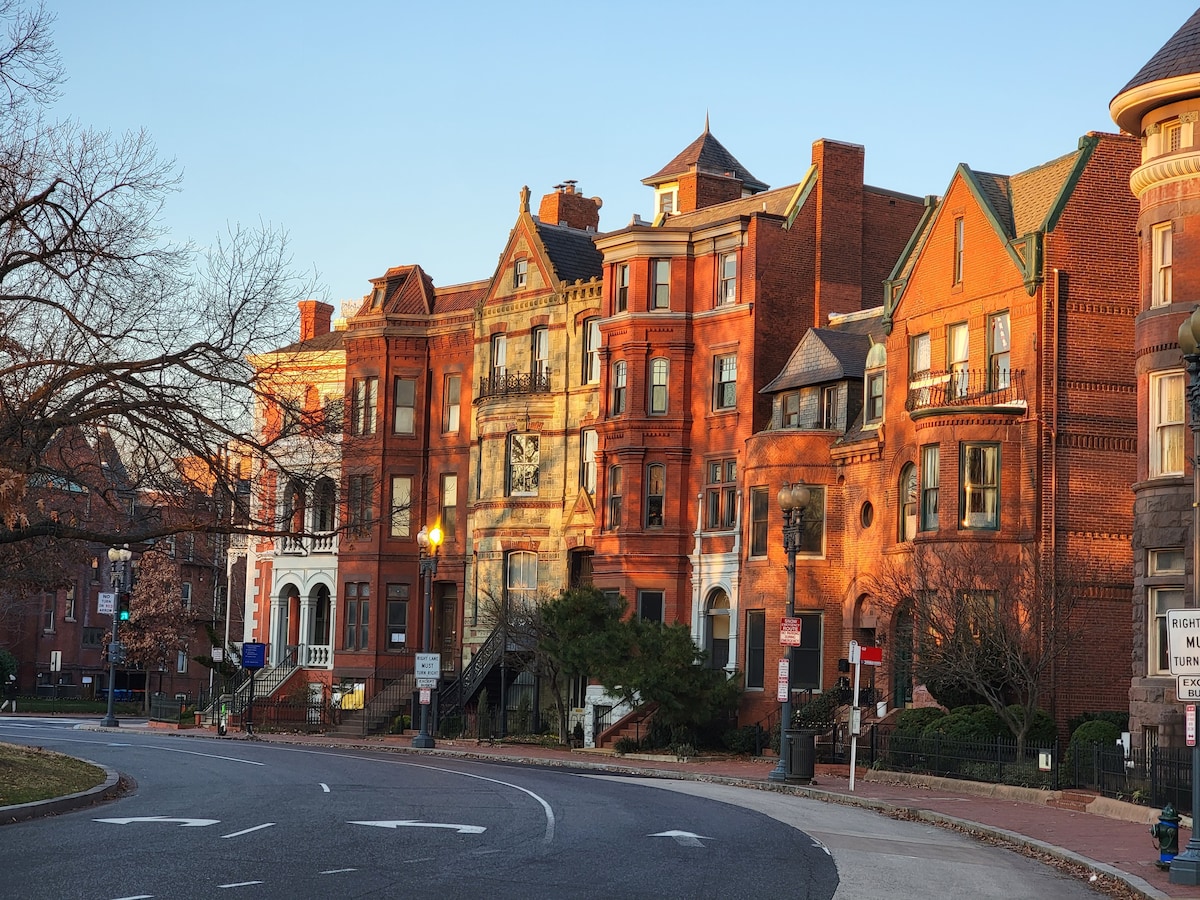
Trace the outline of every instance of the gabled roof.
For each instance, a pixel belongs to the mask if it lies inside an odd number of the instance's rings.
[[[806,332],[778,376],[760,390],[761,394],[771,394],[786,390],[850,379],[862,379],[865,374],[865,360],[871,345],[870,334],[881,332],[879,311],[866,318],[852,318],[840,321],[828,327],[813,328]]]
[[[732,175],[741,181],[745,189],[754,192],[766,190],[769,185],[758,180],[711,134],[706,120],[705,131],[659,171],[643,180],[644,185],[654,186],[672,180],[691,171],[720,175]]]
[[[593,277],[599,278],[602,274],[603,256],[594,243],[595,233],[555,224],[543,223],[535,219],[534,226],[558,279],[571,283],[577,280],[588,282]]]
[[[1054,160],[1011,176],[975,171],[960,163],[951,182],[961,178],[1022,276],[1027,291],[1032,296],[1042,278],[1042,251],[1044,235],[1053,231],[1101,138],[1094,132],[1079,138],[1077,149]],[[925,214],[885,284],[885,308],[883,323],[890,331],[892,315],[902,296],[904,288],[944,205],[927,197]]]

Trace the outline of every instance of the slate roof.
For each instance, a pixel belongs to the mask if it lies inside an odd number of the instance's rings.
[[[281,353],[321,352],[342,349],[344,337],[344,331],[332,331],[316,336],[305,341],[297,341],[272,352]]]
[[[705,131],[665,166],[653,175],[643,179],[643,183],[652,186],[674,179],[693,170],[700,172],[720,175],[731,174],[742,182],[744,188],[754,192],[766,190],[769,186],[755,178],[711,133],[706,122]]]
[[[877,315],[840,321],[829,326],[810,329],[800,341],[779,375],[759,391],[765,395],[787,390],[848,379],[862,379],[865,375],[865,360],[871,345],[870,334],[876,334],[882,341],[881,309]]]
[[[793,184],[784,187],[764,192],[751,196],[716,204],[686,213],[674,213],[667,219],[665,227],[670,228],[678,227],[693,229],[740,216],[763,212],[783,217],[798,184]]]
[[[569,283],[579,280],[585,282],[594,277],[601,278],[603,257],[594,244],[595,233],[564,226],[548,224],[535,219],[535,227],[558,278]]]
[[[990,207],[1006,238],[1013,239],[1044,228],[1050,212],[1079,161],[1084,150],[1080,148],[1054,160],[1012,176],[973,171],[963,164],[961,168],[965,176],[974,181],[985,201]]]
[[[485,280],[444,287],[436,289],[434,311],[438,313],[459,311],[472,309],[486,297],[489,280]]]
[[[1200,10],[1197,10],[1121,90],[1118,95],[1140,86],[1156,81],[1184,75],[1200,73]]]

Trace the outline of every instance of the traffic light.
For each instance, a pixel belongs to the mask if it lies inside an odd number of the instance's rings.
[[[130,592],[120,592],[118,596],[118,619],[124,623],[130,619]]]

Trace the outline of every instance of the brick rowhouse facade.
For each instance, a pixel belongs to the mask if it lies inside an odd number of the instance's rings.
[[[638,222],[598,239],[605,267],[601,400],[601,527],[596,540],[595,585],[625,595],[635,615],[688,625],[714,667],[745,671],[747,613],[771,607],[775,612],[770,641],[777,641],[783,594],[783,571],[773,530],[770,557],[749,558],[748,442],[772,422],[772,398],[759,390],[779,373],[802,335],[834,314],[853,312],[877,302],[881,285],[923,213],[920,199],[862,185],[864,148],[824,139],[813,144],[812,164],[799,183],[772,191],[751,176],[707,131],[646,183],[656,190],[655,222]],[[747,692],[745,721],[753,721],[763,709],[761,684]],[[821,445],[815,465],[828,467],[828,451]]]
[[[1140,278],[1134,336],[1137,393],[1136,472],[1133,482],[1133,669],[1129,696],[1130,728],[1135,746],[1183,746],[1184,739],[1183,706],[1176,699],[1175,681],[1167,665],[1164,614],[1168,609],[1194,606],[1194,582],[1192,484],[1195,474],[1185,395],[1187,380],[1178,343],[1178,329],[1200,298],[1200,237],[1196,234],[1200,221],[1200,73],[1200,12],[1194,14],[1113,99],[1109,108],[1115,122],[1141,144],[1140,164],[1131,174],[1128,185],[1140,208],[1136,226]]]
[[[848,317],[808,336],[770,390],[778,409],[773,428],[753,436],[747,447],[747,485],[767,504],[765,554],[747,556],[742,595],[757,599],[766,623],[765,653],[747,673],[752,682],[767,681],[761,701],[748,704],[751,716],[770,713],[784,583],[777,486],[802,480],[824,492],[824,534],[797,561],[797,610],[821,630],[821,642],[810,647],[799,687],[825,688],[833,684],[850,639],[887,648],[875,686],[891,708],[912,702],[911,633],[903,622],[890,621],[870,596],[871,575],[886,565],[904,564],[917,547],[979,546],[994,555],[1036,554],[1043,579],[1066,582],[1083,570],[1090,576],[1080,598],[1081,643],[1050,676],[1044,703],[1061,723],[1081,711],[1124,708],[1126,689],[1119,670],[1096,661],[1123,659],[1131,639],[1128,612],[1131,503],[1121,485],[1132,483],[1136,416],[1131,352],[1136,285],[1131,266],[1135,209],[1121,186],[1136,163],[1137,144],[1127,137],[1094,134],[1083,137],[1076,152],[1010,178],[959,167],[941,201],[929,197],[926,216],[885,287],[885,304],[879,319]],[[985,455],[994,474],[981,482],[962,461]],[[799,391],[798,412],[787,426],[785,397]],[[842,417],[841,385],[860,398]],[[873,380],[883,387],[881,406],[871,406]],[[822,412],[830,390],[837,415]],[[844,334],[869,334],[854,348]],[[985,500],[977,506],[967,499],[973,490]]]

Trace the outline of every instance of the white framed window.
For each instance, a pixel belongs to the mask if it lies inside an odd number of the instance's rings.
[[[360,436],[374,434],[376,430],[377,412],[378,377],[374,376],[355,378],[352,383],[351,434]]]
[[[1148,631],[1148,674],[1152,676],[1159,675],[1170,675],[1167,634],[1167,612],[1172,609],[1184,608],[1185,603],[1183,586],[1153,587],[1148,589],[1148,595],[1151,627]]]
[[[931,368],[931,349],[929,333],[922,333],[912,337],[910,341],[910,356],[909,375],[911,381],[928,376]]]
[[[657,196],[657,213],[664,214],[670,215],[676,212],[678,199],[677,195],[678,191],[678,187],[674,187],[664,190],[660,190]]]
[[[650,367],[649,414],[665,414],[668,410],[668,394],[669,364],[667,358],[656,358],[651,360]]]
[[[1172,300],[1172,266],[1173,244],[1173,226],[1171,222],[1165,222],[1153,226],[1151,231],[1152,247],[1152,269],[1151,306],[1156,307],[1170,304]]]
[[[522,433],[514,433],[509,435],[508,460],[508,480],[509,496],[537,496],[539,485],[540,451],[540,438],[538,434]]]
[[[1150,478],[1183,475],[1186,437],[1185,414],[1185,377],[1183,372],[1175,371],[1150,375],[1150,430],[1149,469]]]
[[[449,543],[455,540],[457,522],[458,484],[458,475],[454,473],[441,475],[441,517],[440,521],[443,533],[443,541]]]
[[[666,259],[652,259],[651,264],[651,297],[650,308],[656,310],[670,308],[670,261]]]
[[[899,530],[898,539],[902,542],[911,541],[917,532],[918,516],[918,478],[916,466],[909,462],[902,468],[899,483],[899,490],[901,507],[899,521]]]
[[[582,384],[597,384],[600,379],[600,351],[601,337],[598,317],[593,317],[586,320],[583,324],[584,340]]]
[[[416,379],[397,376],[394,380],[394,401],[393,434],[413,434],[415,430],[415,407]]]
[[[594,496],[596,489],[596,454],[598,446],[598,437],[595,429],[585,428],[580,431],[580,451],[579,478],[580,486],[590,494]]]
[[[538,378],[545,378],[549,373],[549,337],[548,328],[544,326],[539,326],[532,329],[531,340],[531,355],[532,363],[531,370],[533,375]]]
[[[735,409],[737,405],[737,354],[732,354],[717,356],[714,360],[714,395],[713,406],[715,410],[724,410]]]
[[[960,491],[960,524],[963,529],[999,529],[999,478],[1000,464],[998,444],[964,443],[961,450]]]
[[[188,658],[186,649],[182,649],[177,652],[176,671],[179,674],[186,673],[188,668]]]
[[[443,432],[448,433],[455,433],[459,431],[461,420],[461,375],[448,375],[445,379],[444,408],[443,417]]]
[[[653,464],[646,467],[646,488],[645,492],[646,512],[646,528],[662,528],[664,524],[665,490],[665,466],[661,464]]]
[[[531,551],[510,551],[507,558],[506,575],[506,589],[510,603],[518,608],[536,603],[538,588],[538,553]]]
[[[989,363],[988,367],[989,387],[992,391],[1007,389],[1011,381],[1011,342],[1009,313],[1005,311],[991,316],[988,323],[989,327]]]
[[[954,398],[961,398],[967,395],[968,389],[969,349],[969,331],[966,323],[956,323],[947,327],[947,370],[950,374],[951,378],[950,384],[951,394]]]
[[[627,365],[625,361],[617,361],[613,367],[613,377],[611,415],[619,415],[625,413],[627,396]]]
[[[607,526],[608,530],[620,529],[622,517],[623,471],[622,466],[614,465],[609,467],[607,488],[608,494],[608,507]]]
[[[920,531],[938,531],[938,496],[940,480],[940,454],[939,445],[933,444],[922,447],[920,479]]]
[[[412,480],[411,476],[393,476],[391,482],[390,534],[394,537],[408,537],[411,533],[411,514]]]
[[[664,622],[665,606],[665,592],[660,590],[638,590],[638,605],[637,614],[640,619],[653,622]]]
[[[828,430],[837,428],[839,420],[839,399],[840,393],[838,387],[835,385],[822,387],[820,398],[821,428]]]
[[[507,372],[507,334],[499,333],[493,335],[491,339],[491,373],[493,385],[503,380]]]
[[[737,273],[737,255],[734,251],[719,255],[719,275],[717,305],[728,305],[736,302]]]
[[[1177,118],[1161,124],[1161,153],[1171,153],[1178,152],[1182,146],[1182,122]]]
[[[617,266],[617,270],[615,300],[615,312],[618,313],[627,311],[628,307],[630,279],[630,266],[624,263]]]
[[[884,413],[884,403],[885,371],[881,370],[867,373],[865,386],[866,392],[864,415],[864,423],[868,424],[882,421]]]
[[[526,287],[528,282],[528,259],[522,258],[514,261],[513,270],[513,285],[514,289],[521,289]]]
[[[192,584],[189,582],[181,582],[181,598],[184,609],[190,611],[192,603]]]

